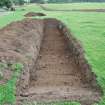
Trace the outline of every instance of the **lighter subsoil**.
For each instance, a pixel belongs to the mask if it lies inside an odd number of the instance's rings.
[[[74,100],[79,101],[84,105],[91,105],[91,103],[98,101],[100,97],[100,93],[97,91],[91,88],[92,87],[88,84],[84,84],[81,79],[82,76],[81,75],[80,70],[76,64],[75,64],[73,59],[68,48],[67,42],[65,40],[64,36],[57,28],[57,23],[53,20],[49,20],[51,21],[46,21],[45,34],[40,51],[39,56],[36,63],[35,68],[31,74],[30,82],[30,86],[29,90],[25,93],[27,97],[27,100],[32,101],[43,101],[47,102],[52,101]]]

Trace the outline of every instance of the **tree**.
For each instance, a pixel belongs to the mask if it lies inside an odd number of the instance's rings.
[[[23,5],[24,4],[24,0],[12,0],[15,5]]]
[[[105,2],[105,0],[48,0],[48,3],[62,3],[75,2]]]
[[[46,0],[30,0],[31,3],[45,3]]]
[[[8,9],[12,7],[12,2],[9,0],[5,0],[5,5]]]
[[[12,3],[11,0],[0,0],[0,7],[6,6],[8,9],[12,7]]]

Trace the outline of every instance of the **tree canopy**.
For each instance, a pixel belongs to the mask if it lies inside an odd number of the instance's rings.
[[[46,3],[44,2],[53,3],[62,3],[75,2],[105,2],[105,0],[30,0],[33,4],[33,2],[40,3]]]
[[[0,0],[0,7],[7,6],[5,7],[9,8],[14,4],[23,5],[24,4],[24,0]]]
[[[0,7],[5,6],[8,8],[9,8],[13,5],[12,4],[11,0],[0,0]]]
[[[47,0],[30,0],[31,3],[35,3],[33,2],[38,3],[43,3]]]
[[[24,0],[12,0],[13,3],[17,5],[23,5],[24,4]]]

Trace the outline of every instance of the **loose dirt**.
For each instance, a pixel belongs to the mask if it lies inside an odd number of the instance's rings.
[[[30,86],[26,93],[24,93],[23,97],[19,99],[22,99],[24,96],[26,100],[31,101],[43,101],[47,102],[52,101],[59,101],[70,100],[79,101],[84,105],[90,105],[95,102],[97,102],[100,98],[101,93],[97,90],[92,88],[90,84],[84,83],[83,83],[82,79],[83,81],[82,75],[78,66],[74,63],[74,59],[71,54],[69,50],[69,46],[68,46],[63,34],[59,31],[57,27],[58,25],[57,21],[53,20],[45,20],[45,26],[44,35],[45,35],[43,39],[42,44],[39,55],[34,68],[31,72],[30,77]]]
[[[47,16],[43,13],[40,13],[30,12],[26,14],[23,16],[27,17],[40,16]]]
[[[92,105],[90,104],[96,102],[100,99],[101,95],[101,94],[100,90],[96,88],[91,86],[91,81],[87,82],[85,76],[82,75],[87,74],[89,78],[90,76],[90,72],[86,73],[86,70],[82,71],[82,74],[80,67],[75,62],[75,58],[70,50],[70,46],[68,44],[64,34],[58,27],[60,22],[55,19],[47,19],[43,20],[37,19],[25,19],[25,20],[13,23],[4,28],[0,30],[0,61],[1,63],[12,64],[18,62],[24,64],[24,70],[22,71],[18,81],[17,82],[17,91],[16,89],[17,94],[16,95],[17,101],[16,105],[23,105],[23,101],[29,101],[27,102],[38,101],[43,102],[43,101],[47,102],[51,101],[63,101],[67,100],[72,101],[79,101],[84,105]],[[6,80],[10,78],[12,73],[6,70],[7,74],[4,73],[6,78],[2,82],[1,80],[0,84],[5,83]],[[92,81],[92,78],[88,79]]]
[[[40,48],[40,44],[42,39],[43,33],[43,20],[39,19],[41,20],[35,19],[36,20],[30,19],[24,19],[26,20],[15,22],[14,22],[10,24],[2,29],[0,29],[0,76],[3,75],[3,78],[0,77],[0,85],[4,85],[2,84],[7,83],[7,81],[11,79],[12,75],[14,74],[14,70],[11,71],[11,65],[16,63],[20,63],[24,65],[24,68],[21,73],[17,81],[17,94],[19,94],[28,86],[29,82],[29,71],[33,66],[33,62],[35,62],[38,55],[38,53]],[[9,67],[6,67],[3,65],[7,65]],[[1,65],[2,67],[3,70],[1,70]]]

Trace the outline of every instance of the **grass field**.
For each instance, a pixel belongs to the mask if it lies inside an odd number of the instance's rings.
[[[92,3],[94,4],[90,3],[70,3],[72,4],[69,3],[65,4],[45,4],[43,5],[51,9],[65,10],[78,9],[104,9],[105,7],[105,3]]]
[[[49,17],[51,17],[59,19],[63,21],[71,30],[74,35],[77,39],[81,41],[82,44],[85,51],[85,55],[88,61],[92,67],[92,69],[96,74],[98,76],[97,81],[98,79],[98,82],[103,89],[104,93],[105,93],[105,29],[104,31],[105,23],[105,13],[90,12],[83,12],[85,13],[79,12],[60,12],[52,11],[54,12],[46,11],[42,10],[39,6],[35,5],[28,5],[30,6],[26,6],[18,8],[14,13],[10,13],[9,15],[4,16],[0,16],[0,26],[1,28],[5,26],[13,21],[15,21],[20,20],[24,18],[24,14],[30,11],[35,11],[33,12],[39,11],[44,13],[47,14],[46,18]],[[76,9],[89,8],[95,8],[93,9],[100,8],[105,8],[105,3],[86,3],[82,4],[76,3],[74,4],[66,4],[68,5],[63,4],[54,4],[44,5],[51,8],[55,8],[59,9],[61,6],[62,5],[62,10],[63,8],[67,9],[70,8],[68,9],[78,8]],[[100,102],[99,103],[94,105],[105,105],[105,95],[104,96]],[[22,11],[22,8],[26,9],[24,10],[26,11]],[[72,104],[64,104],[67,105],[72,105]],[[36,17],[34,18],[38,18],[40,17]],[[74,103],[73,105],[76,105]]]

